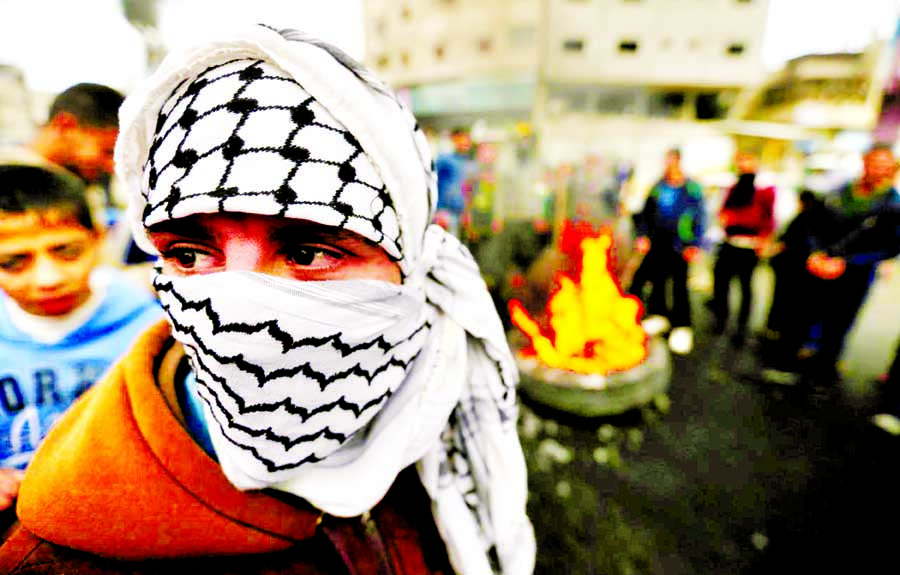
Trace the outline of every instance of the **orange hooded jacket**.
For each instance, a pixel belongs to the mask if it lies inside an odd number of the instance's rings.
[[[324,515],[295,496],[269,491],[239,491],[230,484],[217,463],[196,444],[185,429],[175,393],[174,374],[185,352],[170,336],[168,323],[161,322],[145,333],[102,381],[89,390],[53,428],[31,462],[20,490],[17,508],[20,524],[12,528],[0,551],[0,573],[29,572],[40,564],[40,573],[177,573],[181,572],[276,573],[451,573],[444,546],[437,533],[427,497],[412,468],[403,472],[383,500],[364,518],[341,519]]]

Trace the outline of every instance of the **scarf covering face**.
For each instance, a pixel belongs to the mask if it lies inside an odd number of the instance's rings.
[[[516,429],[515,368],[498,318],[473,258],[457,240],[430,223],[436,196],[433,166],[424,136],[405,107],[365,69],[331,47],[296,32],[256,26],[189,50],[170,54],[150,80],[123,103],[116,153],[117,172],[132,195],[128,212],[137,243],[154,254],[145,226],[193,214],[229,211],[290,217],[348,229],[380,245],[401,267],[403,286],[367,280],[305,283],[238,271],[175,279],[161,274],[155,279],[176,334],[191,354],[216,452],[223,450],[223,471],[238,487],[269,486],[296,494],[329,514],[355,517],[378,503],[403,467],[416,463],[452,562],[458,573],[531,573],[536,546],[525,510],[526,472]],[[240,427],[260,453],[239,457]],[[237,365],[236,357],[266,364],[261,370]],[[343,399],[353,416],[331,409]],[[269,381],[247,385],[254,370]],[[338,375],[359,366],[367,375]],[[322,390],[318,379],[332,379]],[[257,445],[257,436],[273,441]],[[360,384],[371,378],[372,390]]]

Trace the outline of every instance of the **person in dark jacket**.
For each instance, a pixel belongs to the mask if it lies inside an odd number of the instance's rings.
[[[777,252],[770,259],[770,265],[774,273],[774,286],[771,306],[767,318],[766,329],[761,338],[761,355],[769,367],[792,372],[799,369],[798,354],[802,345],[808,341],[814,323],[824,304],[821,298],[823,280],[811,274],[806,266],[807,259],[819,245],[835,232],[836,216],[815,193],[805,189],[799,196],[799,212],[781,235],[776,246]]]
[[[452,235],[432,224],[437,192],[427,140],[409,111],[371,72],[336,48],[300,32],[259,25],[244,28],[186,50],[171,52],[148,81],[125,100],[115,166],[129,193],[129,215],[136,242],[160,259],[152,281],[166,315],[55,425],[25,473],[16,509],[20,521],[0,548],[0,572],[255,573],[351,574],[356,573],[531,573],[535,556],[534,534],[525,512],[526,470],[517,432],[516,369],[500,322],[472,256]]]
[[[894,185],[897,169],[897,162],[890,147],[876,144],[863,156],[863,173],[860,179],[845,186],[829,200],[828,204],[837,216],[835,234],[838,239],[834,241],[821,241],[807,261],[807,267],[812,274],[824,280],[823,285],[827,291],[818,322],[822,331],[807,344],[816,354],[810,364],[812,377],[825,386],[839,378],[836,367],[847,337],[875,279],[877,266],[882,262],[900,254],[900,194]]]
[[[702,189],[696,182],[686,177],[681,168],[681,154],[678,149],[667,151],[664,176],[651,190],[638,220],[639,226],[634,249],[645,255],[635,274],[629,289],[630,293],[641,298],[646,282],[653,285],[647,304],[648,321],[655,317],[666,318],[673,328],[669,338],[669,345],[673,352],[681,354],[689,353],[694,345],[687,283],[689,263],[699,255],[705,227],[705,211]],[[672,286],[672,307],[667,304],[667,287],[670,282]]]

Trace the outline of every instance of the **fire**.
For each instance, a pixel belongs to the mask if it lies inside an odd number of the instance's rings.
[[[549,335],[517,300],[511,300],[509,306],[512,322],[529,338],[531,346],[522,353],[534,356],[548,366],[580,373],[606,375],[613,372],[627,370],[642,363],[647,355],[647,337],[639,322],[642,311],[641,302],[634,296],[624,295],[608,264],[612,239],[610,235],[605,234],[584,239],[580,245],[582,252],[581,271],[579,279],[559,271],[556,276],[557,289],[552,293],[546,307],[550,326]]]

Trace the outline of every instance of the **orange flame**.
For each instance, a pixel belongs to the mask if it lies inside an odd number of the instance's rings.
[[[550,367],[586,374],[595,373],[606,375],[613,372],[627,370],[642,363],[647,355],[647,337],[639,322],[643,309],[637,297],[624,294],[608,264],[612,238],[605,234],[595,238],[586,238],[580,244],[583,251],[580,281],[560,271],[556,276],[557,288],[547,303],[547,312],[552,333],[548,335],[518,300],[510,300],[509,305],[512,322],[529,338],[531,345],[526,354],[533,355]]]

